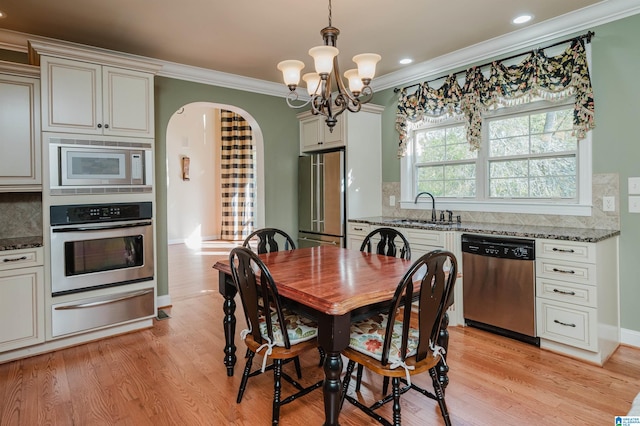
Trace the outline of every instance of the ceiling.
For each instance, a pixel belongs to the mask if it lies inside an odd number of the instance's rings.
[[[283,59],[299,59],[306,63],[303,73],[313,70],[313,63],[307,52],[309,48],[322,44],[319,30],[328,25],[328,0],[179,0],[132,1],[128,0],[0,0],[0,9],[8,15],[0,21],[0,29],[64,40],[267,81],[282,82],[281,75],[275,66]],[[383,55],[376,74],[380,76],[401,70],[400,59],[410,57],[419,64],[472,45],[519,30],[510,20],[524,12],[535,17],[524,27],[537,25],[552,18],[596,4],[613,0],[373,0],[332,0],[333,25],[341,30],[336,46],[340,49],[340,67],[343,71],[354,66],[350,58],[358,53],[373,52]]]

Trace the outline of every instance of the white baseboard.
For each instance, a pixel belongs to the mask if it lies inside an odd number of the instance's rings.
[[[171,306],[171,299],[170,295],[160,295],[162,296],[157,296],[156,302],[156,306],[159,308],[164,307]]]
[[[640,332],[638,331],[621,328],[621,343],[623,344],[640,348]]]

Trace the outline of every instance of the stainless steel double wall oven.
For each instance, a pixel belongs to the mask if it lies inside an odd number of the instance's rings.
[[[133,320],[154,314],[155,291],[153,285],[143,288],[132,288],[135,283],[148,282],[152,284],[154,277],[154,255],[152,209],[152,202],[133,202],[129,203],[116,203],[69,205],[55,205],[50,207],[51,270],[52,310],[52,337]],[[93,290],[114,287],[114,291],[94,297],[90,295]],[[67,300],[63,303],[55,303],[56,297],[77,294],[73,301]]]

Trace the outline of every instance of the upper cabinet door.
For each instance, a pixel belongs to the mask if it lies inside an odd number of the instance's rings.
[[[42,131],[68,132],[90,134],[102,134],[102,66],[88,63],[56,58],[43,57],[41,61],[43,102],[42,106],[43,116]]]
[[[42,56],[41,60],[43,107],[43,130],[48,131],[117,136],[140,137],[150,138],[154,137],[153,114],[153,74],[67,59]]]
[[[114,135],[146,137],[154,137],[154,126],[153,75],[142,72],[104,66],[103,71],[103,107],[105,127],[104,134]]]
[[[40,107],[40,81],[36,78],[25,77],[0,73],[0,191],[11,191],[14,187],[25,191],[24,185],[35,185],[37,189],[41,183],[41,178]]]

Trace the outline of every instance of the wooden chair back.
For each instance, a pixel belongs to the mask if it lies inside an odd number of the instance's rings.
[[[271,310],[276,313],[278,324],[284,331],[285,325],[285,320],[279,295],[271,274],[267,267],[255,253],[246,247],[236,247],[231,251],[229,256],[232,276],[241,299],[250,333],[255,341],[261,343],[265,341],[261,333],[260,324],[261,319],[266,322],[266,334],[272,342],[275,342],[274,333],[274,324],[272,319]],[[284,347],[288,349],[291,347],[287,333],[283,331],[282,336]]]
[[[279,251],[281,247],[285,250],[292,250],[296,249],[296,245],[290,236],[285,232],[276,228],[263,228],[254,231],[244,240],[243,247],[254,248],[251,246],[256,246],[257,253],[260,254]]]
[[[383,347],[381,363],[386,366],[389,361],[389,354],[396,315],[402,312],[402,323],[400,355],[402,362],[406,360],[409,332],[411,326],[412,306],[413,299],[418,295],[418,320],[419,338],[415,362],[419,362],[431,354],[439,336],[442,320],[447,308],[447,303],[452,294],[457,274],[457,261],[453,253],[443,250],[435,250],[424,255],[415,262],[404,275],[397,288],[391,303]]]
[[[411,260],[411,252],[409,243],[402,233],[392,228],[385,227],[374,230],[366,236],[360,248],[360,251],[365,251],[372,254],[373,243],[379,238],[379,240],[375,246],[375,254],[397,257],[408,260]]]

